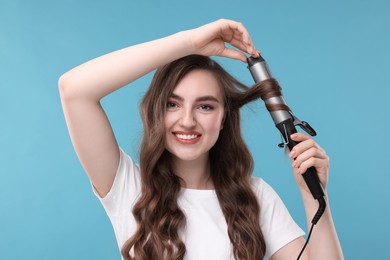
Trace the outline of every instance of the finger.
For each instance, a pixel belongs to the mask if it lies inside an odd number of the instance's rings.
[[[295,133],[290,136],[292,140],[300,142],[306,140],[311,139],[311,136],[307,135],[308,134],[301,133],[297,132],[299,133]]]
[[[296,158],[305,151],[313,147],[317,149],[323,149],[318,146],[318,144],[312,139],[310,138],[303,141],[302,141],[295,146],[294,147],[289,154],[290,157],[292,158]]]
[[[238,60],[240,60],[246,63],[247,61],[246,55],[242,53],[242,52],[228,48],[225,48],[220,55],[221,56],[222,56]]]
[[[258,57],[259,53],[259,51],[257,51],[250,38],[249,37],[250,41],[249,43],[243,41],[241,35],[234,35],[234,40],[235,40],[240,43],[241,46],[240,49],[246,52],[252,56],[254,57]]]
[[[245,46],[242,50],[246,52],[252,56],[254,57],[258,57],[259,55],[259,50],[258,52],[249,35],[250,34],[245,34],[243,35],[235,35],[235,39],[243,42]]]
[[[246,52],[248,50],[248,46],[245,45],[242,41],[238,40],[235,38],[232,39],[232,40],[228,42],[227,40],[226,42],[235,47],[241,50]]]
[[[228,26],[236,39],[236,40],[240,41],[246,45],[246,48],[239,48],[243,51],[247,52],[253,56],[257,56],[258,52],[255,47],[248,32],[242,23],[231,21],[228,24]]]
[[[295,158],[297,159],[293,160],[292,165],[294,168],[299,168],[303,162],[313,157],[320,159],[326,159],[327,157],[324,151],[313,147],[305,151],[297,157]]]
[[[253,45],[252,44],[248,44],[243,40],[243,36],[242,33],[239,33],[239,34],[229,31],[227,32],[223,32],[221,35],[223,41],[230,44],[230,45],[239,49],[250,54],[257,53]]]
[[[253,42],[249,34],[245,34],[239,33],[241,34],[234,34],[235,39],[236,39],[243,42],[247,47],[251,49],[251,51],[248,51],[248,53],[257,54],[258,52],[255,47]]]
[[[303,162],[302,163],[296,172],[299,174],[302,174],[306,172],[308,168],[313,167],[317,168],[315,169],[326,168],[327,166],[327,160],[325,159],[321,159],[313,157],[310,157],[309,159]]]
[[[244,32],[243,30],[242,35],[239,35],[246,46],[247,47],[245,51],[250,54],[250,55],[254,57],[258,57],[260,52],[257,50],[247,30],[243,26]]]

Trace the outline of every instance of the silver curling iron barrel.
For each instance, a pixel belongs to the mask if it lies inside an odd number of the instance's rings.
[[[276,127],[280,131],[285,143],[278,145],[283,148],[286,144],[291,151],[298,143],[292,140],[290,136],[295,133],[297,133],[296,126],[300,126],[305,131],[312,136],[316,135],[315,131],[306,121],[301,121],[295,116],[287,105],[282,95],[265,98],[262,98],[267,106],[275,106],[279,109],[269,111]],[[313,224],[316,224],[325,210],[326,204],[324,197],[325,196],[316,171],[314,167],[310,167],[306,172],[302,174],[303,177],[312,195],[319,203],[319,208],[312,221]],[[271,72],[266,62],[260,54],[258,58],[251,57],[247,58],[248,63],[248,67],[255,82],[259,83],[266,80],[273,79]]]

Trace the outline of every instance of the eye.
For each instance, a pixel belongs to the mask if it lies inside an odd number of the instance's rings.
[[[173,102],[169,101],[168,101],[166,105],[166,108],[169,109],[173,109],[177,108],[177,104]]]
[[[205,111],[209,111],[214,109],[214,107],[210,105],[204,104],[205,105],[200,105],[199,107],[200,109]]]

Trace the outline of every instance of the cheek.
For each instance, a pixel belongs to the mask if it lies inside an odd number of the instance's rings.
[[[164,120],[164,124],[165,130],[167,130],[172,126],[173,122],[174,121],[172,116],[168,113],[166,115],[165,113]]]
[[[169,138],[168,138],[170,133],[170,129],[171,129],[173,123],[172,122],[172,117],[165,115],[164,118],[164,128],[165,132],[164,139],[166,149],[169,142]]]
[[[218,136],[221,129],[223,117],[222,115],[217,115],[209,118],[208,117],[207,124],[207,128],[210,132],[211,131],[215,132]]]

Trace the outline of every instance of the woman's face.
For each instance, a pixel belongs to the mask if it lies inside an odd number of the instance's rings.
[[[224,111],[224,102],[221,90],[215,77],[211,72],[203,70],[193,70],[186,75],[178,84],[169,98],[167,102],[165,116],[165,139],[166,148],[175,158],[180,160],[191,161],[199,159],[207,159],[209,151],[216,142],[223,125]]]

